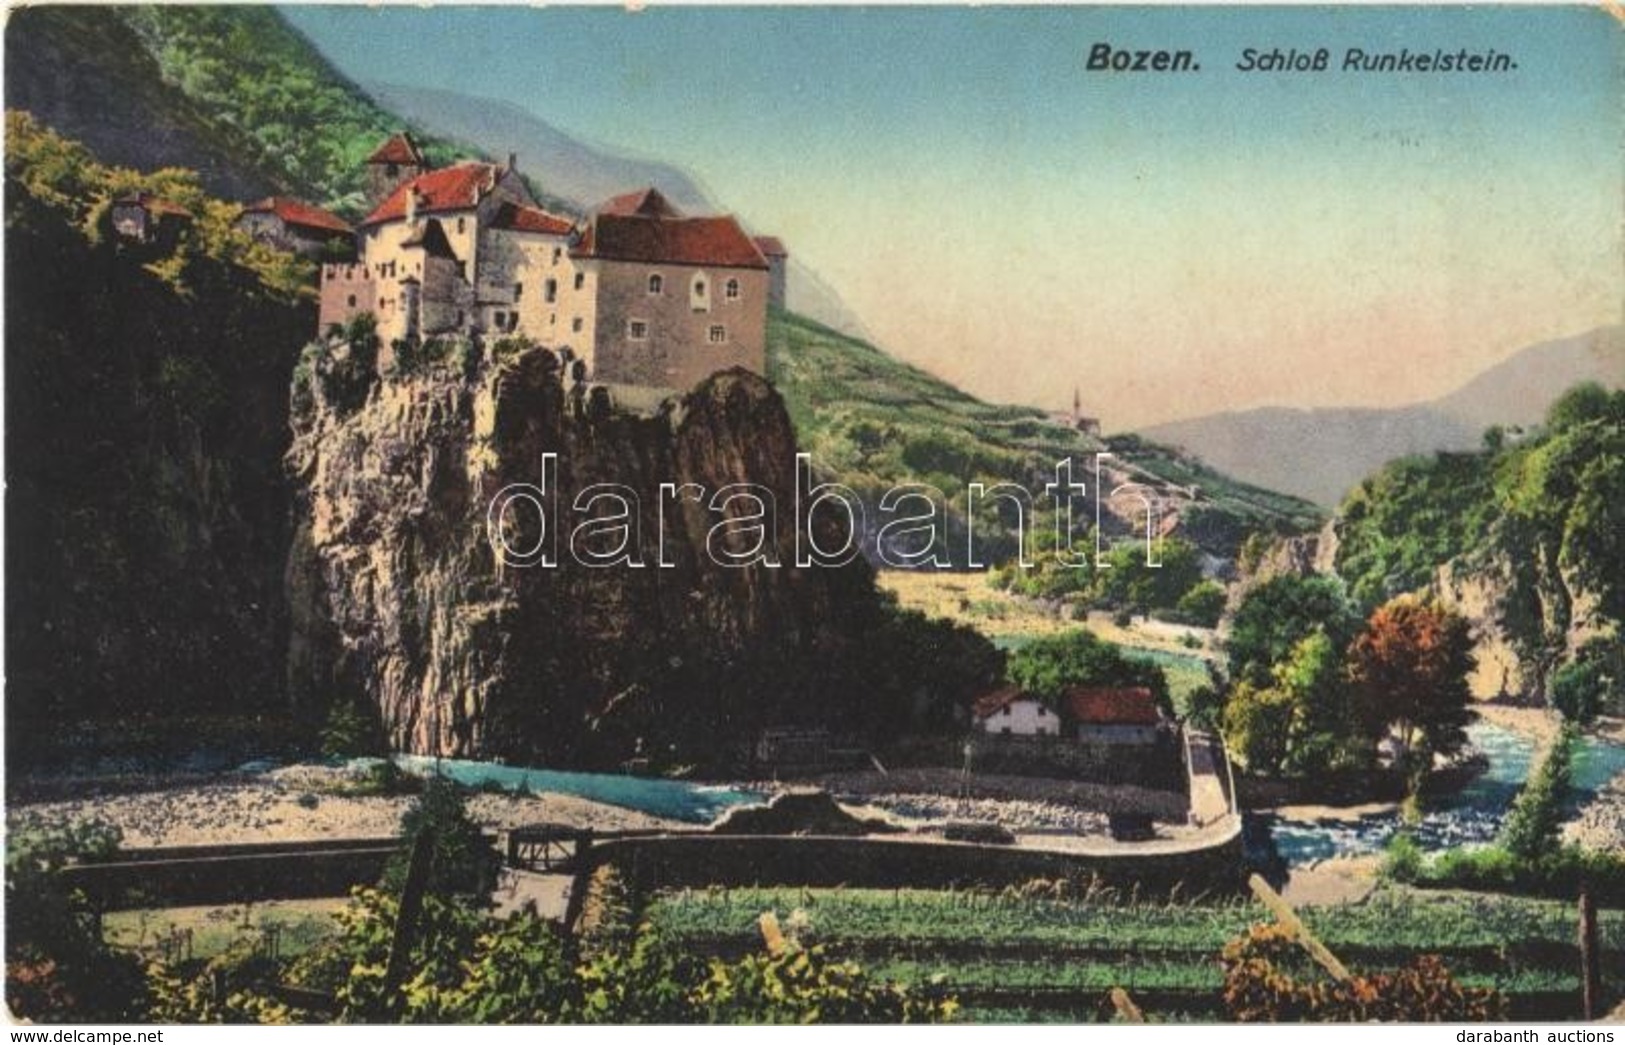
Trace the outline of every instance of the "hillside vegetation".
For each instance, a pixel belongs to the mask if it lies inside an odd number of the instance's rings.
[[[1343,503],[1337,525],[1339,542],[1335,565],[1356,600],[1367,609],[1399,593],[1429,586],[1442,564],[1462,574],[1493,572],[1501,581],[1495,622],[1522,660],[1537,667],[1541,679],[1586,643],[1617,650],[1625,608],[1625,391],[1608,392],[1596,383],[1578,385],[1553,404],[1544,424],[1516,441],[1495,428],[1486,433],[1484,450],[1474,454],[1443,454],[1394,462],[1358,486]]]
[[[7,575],[8,719],[25,759],[66,719],[100,710],[137,716],[204,706],[246,714],[276,703],[280,692],[281,565],[287,544],[288,504],[280,460],[288,444],[287,385],[299,343],[316,319],[306,291],[309,263],[253,242],[229,226],[235,207],[204,195],[193,172],[166,170],[147,174],[101,165],[80,146],[41,129],[21,114],[7,114],[6,273],[8,529],[17,554]],[[131,244],[110,233],[104,219],[111,195],[148,190],[184,204],[197,218],[171,249]]]
[[[1298,533],[1321,524],[1321,512],[1307,502],[1240,484],[1168,448],[1133,437],[1100,440],[1055,423],[1037,408],[988,404],[863,342],[791,313],[776,310],[769,316],[768,373],[787,401],[802,447],[824,476],[853,488],[873,506],[885,490],[904,483],[925,483],[945,493],[951,518],[948,546],[957,563],[963,557],[967,483],[1017,483],[1039,494],[1062,458],[1077,457],[1077,477],[1093,487],[1093,453],[1112,452],[1114,482],[1135,481],[1199,489],[1199,498],[1180,519],[1187,534],[1210,550],[1229,556],[1251,532]],[[982,547],[994,563],[1012,555],[1011,518],[987,512],[976,519],[977,533],[990,535]]]

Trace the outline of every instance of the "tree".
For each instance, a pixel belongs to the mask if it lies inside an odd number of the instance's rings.
[[[460,789],[452,781],[436,776],[427,781],[424,791],[402,817],[401,834],[406,844],[385,869],[383,886],[398,895],[404,884],[412,844],[423,829],[434,831],[431,866],[426,891],[433,895],[456,898],[475,907],[487,907],[498,877],[500,858],[485,838],[479,824],[468,815]]]
[[[1599,714],[1625,707],[1625,642],[1615,636],[1599,636],[1588,641],[1576,654],[1573,660],[1557,671],[1552,685],[1552,703],[1567,720],[1581,724],[1588,724]]]
[[[1222,728],[1226,744],[1232,754],[1251,772],[1264,775],[1278,775],[1284,766],[1288,752],[1293,710],[1291,695],[1273,687],[1258,687],[1244,680],[1234,687],[1225,705],[1222,718]]]
[[[1426,771],[1435,756],[1452,756],[1466,743],[1464,728],[1472,717],[1467,679],[1474,665],[1470,627],[1464,618],[1446,609],[1404,596],[1378,608],[1350,649],[1350,676],[1353,687],[1355,722],[1373,740],[1392,729],[1401,747],[1401,762],[1414,771]]]
[[[1271,684],[1273,668],[1286,657],[1296,644],[1320,628],[1335,648],[1342,649],[1360,626],[1359,617],[1337,578],[1284,575],[1272,579],[1248,592],[1237,608],[1227,646],[1230,678],[1249,681],[1258,687]]]
[[[1193,587],[1178,599],[1176,608],[1181,616],[1187,622],[1200,627],[1212,628],[1217,626],[1223,612],[1227,597],[1224,587],[1216,581],[1204,580]]]
[[[1082,628],[1034,640],[1011,656],[1008,673],[1010,680],[1025,690],[1045,700],[1057,700],[1067,688],[1075,686],[1143,686],[1151,689],[1164,710],[1171,710],[1166,677],[1160,668],[1150,662],[1127,657],[1119,647]]]
[[[1293,706],[1284,768],[1291,773],[1306,775],[1337,768],[1355,737],[1349,706],[1341,652],[1321,628],[1296,643],[1285,661],[1277,666],[1274,673],[1276,687],[1287,695]]]

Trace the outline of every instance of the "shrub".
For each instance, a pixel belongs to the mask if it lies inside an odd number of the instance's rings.
[[[1409,831],[1401,830],[1394,835],[1387,847],[1382,866],[1382,874],[1394,881],[1404,883],[1415,882],[1421,874],[1423,863],[1422,853],[1414,837]]]
[[[387,752],[387,744],[379,717],[359,700],[340,698],[331,706],[326,720],[320,731],[320,750],[324,757],[342,759],[381,756]]]
[[[498,877],[500,860],[477,823],[467,814],[461,789],[454,783],[439,776],[427,780],[422,793],[402,817],[401,834],[407,844],[386,868],[382,884],[397,895],[404,886],[412,845],[422,830],[433,830],[432,860],[426,890],[433,895],[454,898],[478,908],[488,907]]]
[[[142,1018],[146,1006],[145,987],[139,966],[133,958],[106,947],[84,894],[66,887],[60,872],[72,863],[107,859],[116,853],[122,837],[116,828],[96,820],[52,821],[29,814],[8,823],[6,846],[6,925],[7,1001],[16,1015],[43,1022],[72,1021],[125,1022]]]
[[[1224,969],[1223,999],[1230,1018],[1238,1022],[1312,1021],[1317,1022],[1463,1022],[1505,1019],[1507,999],[1496,990],[1461,987],[1436,955],[1421,955],[1396,972],[1355,975],[1345,982],[1328,982],[1316,969],[1308,974],[1314,978],[1305,983],[1294,974],[1304,964],[1298,943],[1287,931],[1276,925],[1257,925],[1225,946],[1221,959]]]

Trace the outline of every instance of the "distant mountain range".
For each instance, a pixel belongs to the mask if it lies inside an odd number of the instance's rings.
[[[1611,387],[1625,386],[1625,327],[1612,326],[1526,348],[1442,398],[1398,408],[1325,408],[1308,410],[1274,407],[1223,413],[1150,427],[1142,433],[1153,440],[1186,448],[1214,468],[1255,485],[1303,497],[1325,507],[1335,507],[1350,488],[1385,462],[1408,455],[1473,449],[1481,445],[1484,431],[1493,425],[1526,426],[1540,422],[1549,404],[1568,387],[1590,379]]]

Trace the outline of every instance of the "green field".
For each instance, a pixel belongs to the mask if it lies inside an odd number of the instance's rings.
[[[851,957],[884,978],[927,985],[965,1000],[968,1019],[998,1022],[1058,1014],[1085,1019],[1110,987],[1122,987],[1161,1004],[1167,1013],[1214,1013],[1223,976],[1217,958],[1225,943],[1268,915],[1254,901],[1131,903],[1106,895],[1063,900],[1038,899],[1015,892],[747,888],[678,891],[655,897],[648,916],[657,931],[685,949],[721,955],[737,955],[761,947],[757,918],[770,909],[806,943],[824,945],[835,954]],[[1362,972],[1397,967],[1418,954],[1440,954],[1464,985],[1502,989],[1514,1002],[1550,1006],[1579,991],[1574,912],[1569,904],[1497,896],[1417,893],[1389,888],[1357,904],[1307,910],[1304,919],[1329,948]],[[1615,969],[1625,969],[1625,911],[1602,913],[1601,936],[1614,994],[1625,988]]]

